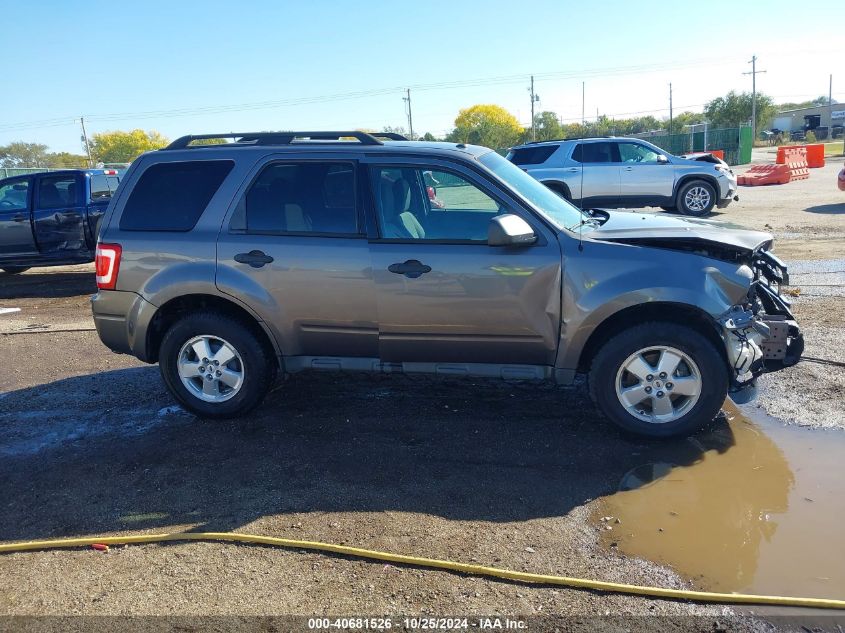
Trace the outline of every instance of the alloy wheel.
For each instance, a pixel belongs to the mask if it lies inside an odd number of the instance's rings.
[[[638,351],[628,357],[622,364],[617,373],[615,384],[617,398],[629,414],[643,421],[661,424],[675,421],[691,410],[699,399],[702,389],[702,378],[699,368],[692,358],[681,350],[668,346],[652,346]]]
[[[684,203],[687,209],[694,212],[700,212],[705,210],[709,206],[711,199],[711,193],[704,187],[700,186],[696,186],[689,189],[684,196]]]
[[[244,365],[240,355],[232,345],[220,337],[209,335],[199,335],[188,340],[181,348],[178,356],[177,365],[178,374],[183,384],[192,395],[204,401],[214,403],[223,402],[232,398],[240,391],[244,378]]]

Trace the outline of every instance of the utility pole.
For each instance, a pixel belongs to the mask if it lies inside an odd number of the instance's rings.
[[[533,74],[530,79],[530,88],[529,88],[531,103],[531,121],[532,141],[536,140],[535,108],[535,102],[539,102],[539,96],[535,94],[534,89],[534,79]]]
[[[585,124],[585,83],[586,82],[582,81],[582,126],[586,125]]]
[[[832,113],[832,104],[833,106],[832,97],[832,74],[830,74],[829,79],[829,105]]]
[[[93,164],[90,147],[88,140],[87,134],[84,123],[84,117],[80,117],[80,121],[83,135],[83,139],[85,146],[88,159],[88,166],[89,168],[93,167]]]
[[[412,119],[411,100],[410,89],[406,89],[406,97],[403,97],[403,101],[407,102],[407,114],[409,130],[409,136],[410,140],[414,140],[414,136],[413,129]]]
[[[670,81],[669,86],[669,134],[671,137],[673,126],[673,103],[672,88],[672,84]]]
[[[748,63],[752,63],[752,72],[742,73],[746,75],[750,74],[752,77],[752,118],[751,122],[752,126],[752,147],[756,139],[756,74],[764,73],[768,71],[756,71],[756,62],[757,58],[755,54]]]

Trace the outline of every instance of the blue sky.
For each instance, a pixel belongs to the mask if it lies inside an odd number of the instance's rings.
[[[834,98],[845,101],[845,70],[843,66],[845,7],[841,0],[817,0],[807,13],[794,1],[698,2],[598,1],[575,3],[546,0],[531,1],[397,0],[208,1],[80,2],[68,1],[16,2],[3,2],[5,87],[0,104],[0,145],[15,140],[43,142],[55,151],[81,151],[78,117],[84,114],[89,133],[117,129],[155,129],[172,138],[187,133],[281,129],[343,129],[406,125],[402,89],[411,86],[415,132],[446,133],[460,108],[479,103],[499,103],[525,123],[529,122],[528,76],[534,72],[540,108],[556,111],[565,119],[581,118],[581,82],[586,81],[586,116],[636,113],[668,114],[668,83],[672,82],[676,109],[700,110],[702,103],[731,89],[750,90],[748,58],[759,56],[758,89],[784,102],[827,94],[829,73],[834,73]]]

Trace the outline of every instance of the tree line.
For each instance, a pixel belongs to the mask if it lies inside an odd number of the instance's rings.
[[[752,95],[746,92],[738,93],[732,91],[707,103],[702,113],[682,112],[674,115],[670,123],[667,117],[660,119],[650,115],[632,118],[616,118],[601,116],[588,122],[564,123],[554,111],[543,111],[535,114],[533,128],[522,126],[514,115],[500,106],[492,104],[479,104],[460,110],[454,122],[454,127],[443,139],[426,132],[419,140],[441,140],[481,145],[497,149],[501,149],[532,140],[544,140],[615,135],[622,136],[654,131],[665,133],[685,133],[690,125],[707,121],[711,127],[737,127],[751,120]],[[167,146],[169,139],[157,132],[137,129],[129,131],[112,131],[92,134],[89,145],[93,163],[129,163],[143,152]],[[88,165],[87,153],[50,152],[47,145],[18,141],[0,147],[0,167],[61,168],[84,167]],[[757,93],[757,133],[769,127],[776,111],[825,103],[827,98],[821,97],[809,102],[776,106],[769,96]],[[402,127],[385,127],[383,131],[406,133]]]
[[[455,121],[455,128],[442,140],[476,144],[499,149],[534,140],[540,141],[555,139],[608,136],[626,136],[658,131],[662,134],[678,134],[687,133],[690,125],[700,124],[706,121],[711,128],[738,127],[750,121],[752,110],[752,93],[730,91],[727,95],[713,99],[705,105],[702,113],[686,111],[675,114],[671,120],[667,117],[660,119],[650,115],[631,118],[616,118],[600,115],[594,120],[572,123],[564,123],[554,111],[543,111],[535,114],[533,127],[523,127],[514,116],[502,107],[490,104],[476,105],[461,111]],[[783,108],[775,105],[771,97],[758,93],[756,97],[757,133],[770,126],[776,112]]]

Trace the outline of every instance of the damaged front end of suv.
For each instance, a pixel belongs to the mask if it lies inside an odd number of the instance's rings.
[[[794,365],[800,360],[804,347],[803,335],[791,311],[791,304],[781,293],[781,288],[790,282],[786,265],[768,250],[761,248],[752,253],[749,264],[754,274],[745,301],[734,306],[718,319],[728,358],[735,372],[730,391],[732,399],[741,404],[753,398],[756,392],[756,380],[759,375]]]
[[[592,233],[601,240],[647,248],[641,255],[655,262],[671,262],[675,276],[672,286],[683,285],[690,289],[700,288],[698,295],[689,299],[710,315],[717,332],[724,344],[725,357],[731,370],[729,394],[736,403],[749,402],[756,394],[756,379],[763,373],[776,371],[799,362],[804,346],[803,336],[791,310],[791,303],[781,292],[789,283],[788,269],[772,252],[773,238],[770,234],[710,220],[682,218],[664,215],[648,216],[605,211],[597,214],[602,225]],[[668,251],[706,258],[702,263],[694,264],[666,256]],[[699,282],[702,271],[705,277],[703,287]]]

